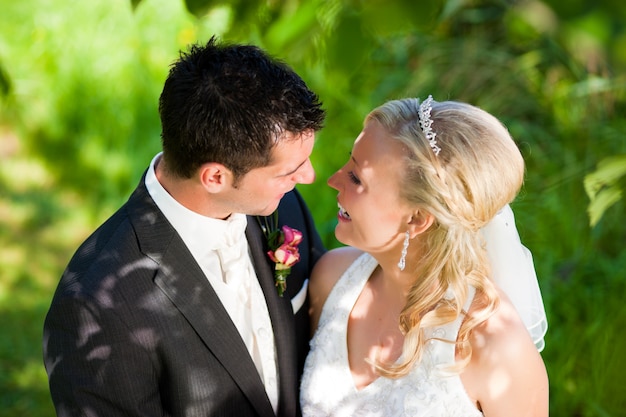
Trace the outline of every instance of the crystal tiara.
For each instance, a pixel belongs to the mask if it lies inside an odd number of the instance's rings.
[[[429,95],[427,99],[422,102],[419,107],[418,114],[420,127],[428,141],[430,146],[435,154],[438,155],[441,149],[437,144],[435,137],[436,137],[436,133],[432,129],[432,125],[433,121],[431,118],[432,102],[433,100],[432,95]]]

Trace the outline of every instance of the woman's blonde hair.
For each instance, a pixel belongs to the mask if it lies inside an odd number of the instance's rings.
[[[418,111],[421,103],[416,99],[403,99],[388,102],[372,111],[365,121],[376,120],[388,133],[388,139],[400,142],[406,149],[400,196],[421,211],[429,213],[435,217],[433,225],[411,242],[420,246],[418,268],[415,272],[415,280],[408,294],[406,304],[401,313],[399,326],[405,336],[402,358],[395,364],[376,363],[382,376],[399,377],[408,373],[415,363],[420,363],[426,339],[423,329],[450,323],[458,318],[468,297],[468,285],[475,287],[479,307],[462,323],[456,342],[460,360],[453,369],[460,370],[469,362],[472,352],[469,340],[471,330],[484,321],[498,308],[499,297],[489,278],[490,271],[485,246],[480,231],[505,205],[513,200],[523,183],[524,161],[515,143],[504,126],[492,115],[472,105],[453,101],[433,102],[430,118],[440,152],[436,155],[420,127]]]

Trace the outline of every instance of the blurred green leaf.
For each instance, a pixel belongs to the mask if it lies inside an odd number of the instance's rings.
[[[444,0],[434,0],[421,2],[417,2],[410,0],[398,0],[394,1],[382,0],[371,0],[363,3],[361,20],[368,31],[374,33],[379,36],[387,36],[414,31],[424,32],[433,29],[439,22],[439,17],[444,7]],[[452,8],[456,7],[451,2],[447,2],[446,7]]]
[[[159,148],[158,96],[169,65],[189,43],[205,42],[213,33],[228,41],[258,44],[295,68],[322,100],[329,115],[311,156],[318,177],[313,185],[300,186],[327,246],[335,248],[336,192],[326,185],[326,179],[345,162],[366,113],[387,99],[426,94],[475,103],[504,121],[523,152],[527,168],[525,187],[513,206],[523,242],[532,250],[551,326],[543,356],[550,376],[550,415],[587,417],[599,415],[598,403],[606,415],[623,415],[626,376],[617,365],[626,340],[620,331],[626,322],[626,309],[617,295],[626,292],[626,252],[619,243],[626,241],[624,185],[621,167],[590,187],[595,198],[594,227],[590,227],[585,177],[605,156],[626,154],[626,26],[626,3],[622,0],[475,0],[228,0],[94,0],[69,3],[63,0],[4,1],[0,15],[0,121],[0,316],[0,334],[9,335],[0,341],[0,407],[3,417],[53,417],[44,370],[40,363],[40,320],[63,267],[81,240],[124,201]]]
[[[142,1],[143,0],[130,0],[132,9],[135,10]]]
[[[266,34],[265,40],[268,44],[268,47],[274,50],[280,50],[286,47],[288,44],[295,43],[300,39],[307,36],[317,24],[316,12],[320,5],[318,1],[312,1],[303,4],[291,13],[283,13],[272,25]]]
[[[590,224],[592,227],[596,225],[606,210],[621,199],[622,193],[620,189],[616,185],[612,185],[605,188],[598,192],[589,205],[588,210],[590,220]]]
[[[184,3],[188,11],[197,17],[203,16],[210,8],[214,3],[218,4],[220,3],[212,0],[184,0]],[[138,1],[134,0],[132,1]]]
[[[8,74],[3,66],[1,60],[0,63],[0,95],[5,96],[10,92],[11,88],[11,82]]]
[[[626,176],[626,155],[620,155],[601,160],[596,171],[585,176],[584,183],[585,190],[590,200],[588,210],[591,226],[595,226],[601,218],[606,210],[621,199],[622,195],[622,191],[619,182],[621,178]]]
[[[336,27],[327,41],[327,67],[330,72],[340,71],[345,75],[350,75],[357,71],[374,49],[374,43],[373,39],[364,29],[364,23],[360,12],[351,8],[345,8],[339,16]]]

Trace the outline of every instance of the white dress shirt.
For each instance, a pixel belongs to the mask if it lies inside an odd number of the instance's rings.
[[[201,268],[229,315],[242,338],[255,364],[275,412],[278,404],[278,390],[276,354],[272,327],[266,303],[251,260],[245,235],[247,220],[244,214],[232,214],[226,221],[201,215],[188,209],[176,201],[162,186],[156,178],[154,167],[161,156],[160,152],[153,159],[145,177],[145,184],[149,193],[156,204],[180,236]]]

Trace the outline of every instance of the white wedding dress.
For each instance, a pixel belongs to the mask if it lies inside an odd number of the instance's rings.
[[[306,361],[301,388],[302,413],[304,417],[332,416],[339,417],[399,417],[403,416],[420,417],[465,417],[482,416],[467,395],[458,374],[446,373],[442,367],[454,364],[455,344],[434,340],[428,341],[421,364],[403,378],[394,379],[380,377],[361,390],[356,389],[349,366],[347,347],[347,337],[348,317],[365,284],[378,264],[369,254],[363,254],[348,268],[332,290],[323,308],[317,331],[311,342],[311,350]],[[426,336],[455,341],[462,318],[461,316],[456,322],[440,327],[429,329]],[[467,309],[473,298],[473,290],[467,302]]]

